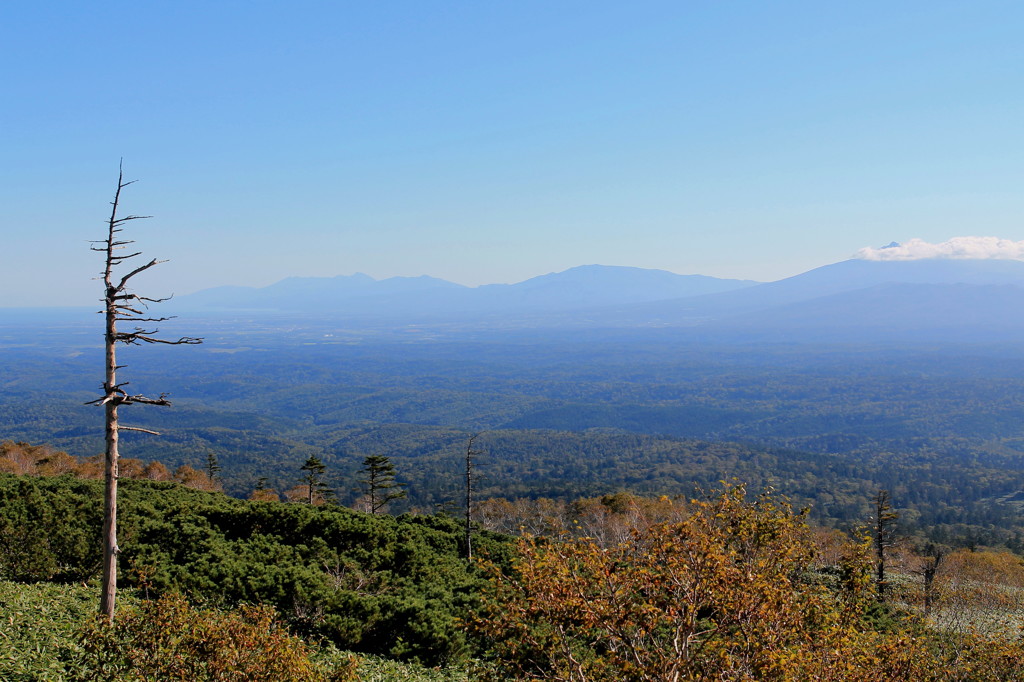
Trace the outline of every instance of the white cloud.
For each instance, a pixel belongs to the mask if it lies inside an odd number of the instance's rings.
[[[854,257],[861,259],[878,261],[893,260],[897,261],[940,258],[949,259],[1017,259],[1024,260],[1024,241],[1015,241],[993,237],[967,236],[953,238],[945,242],[934,244],[915,238],[901,244],[894,243],[880,248],[866,247],[859,250]]]

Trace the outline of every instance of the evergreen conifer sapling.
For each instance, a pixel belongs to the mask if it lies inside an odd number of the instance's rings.
[[[364,478],[360,480],[369,498],[369,509],[371,514],[376,514],[392,501],[405,498],[407,494],[404,488],[405,484],[395,481],[396,469],[387,456],[373,455],[364,459],[362,471]]]

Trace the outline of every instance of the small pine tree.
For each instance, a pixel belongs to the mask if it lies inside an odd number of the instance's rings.
[[[364,458],[362,471],[364,478],[360,480],[369,498],[370,514],[376,514],[392,501],[406,497],[405,484],[395,481],[396,472],[394,466],[386,456],[375,455]]]
[[[281,501],[277,491],[272,488],[268,487],[268,477],[259,477],[254,490],[250,494],[248,500],[265,502],[272,501]]]
[[[216,482],[220,477],[219,475],[222,469],[219,463],[216,453],[211,450],[207,455],[207,461],[206,472],[211,482]]]
[[[325,477],[326,467],[315,455],[311,455],[299,470],[304,472],[301,481],[308,489],[308,503],[313,504],[315,499],[329,497],[330,491],[324,480]]]

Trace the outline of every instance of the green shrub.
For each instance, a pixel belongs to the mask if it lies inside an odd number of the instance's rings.
[[[24,585],[0,580],[0,680],[7,682],[55,682],[70,679],[76,674],[71,660],[77,657],[78,648],[74,636],[77,627],[96,613],[99,589],[77,585],[59,585],[43,583]]]
[[[121,485],[119,529],[119,585],[138,589],[147,597],[179,592],[209,605],[227,609],[241,603],[272,605],[295,633],[310,639],[325,639],[342,649],[435,666],[459,663],[471,648],[459,622],[476,608],[483,575],[460,556],[461,527],[454,520],[434,517],[368,515],[337,506],[242,501],[169,483],[126,479]],[[22,580],[82,581],[94,575],[99,564],[102,499],[102,482],[55,477],[33,479],[0,474],[0,575]],[[481,555],[491,553],[497,562],[505,562],[510,549],[503,538],[482,532],[476,543]]]

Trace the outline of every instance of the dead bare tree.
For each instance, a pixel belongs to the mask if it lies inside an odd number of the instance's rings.
[[[924,591],[924,612],[926,617],[930,615],[935,599],[935,587],[934,582],[937,570],[945,555],[944,550],[932,543],[928,543],[925,548],[925,564],[920,572],[923,577]]]
[[[476,489],[474,475],[475,458],[482,452],[474,449],[474,444],[479,434],[472,434],[469,439],[466,447],[465,460],[465,543],[466,559],[472,561],[472,525],[473,495]]]
[[[169,298],[150,298],[131,292],[127,286],[134,277],[164,261],[152,260],[119,276],[116,272],[126,261],[142,254],[138,252],[122,255],[118,253],[134,242],[119,237],[125,224],[148,216],[129,215],[119,219],[117,215],[122,190],[135,181],[124,182],[123,169],[119,167],[119,177],[110,215],[106,239],[93,241],[90,249],[105,254],[105,265],[102,275],[104,290],[105,340],[105,380],[102,385],[103,396],[86,404],[102,405],[105,409],[105,480],[101,612],[111,623],[114,619],[118,547],[117,542],[117,518],[118,444],[120,431],[137,431],[154,434],[152,430],[118,424],[118,407],[131,404],[170,405],[165,393],[155,398],[129,394],[125,389],[129,382],[118,383],[116,373],[125,366],[117,364],[115,349],[117,343],[132,345],[155,343],[173,345],[201,343],[202,338],[182,337],[176,340],[161,339],[155,336],[160,330],[136,326],[133,331],[118,330],[118,322],[127,322],[151,325],[173,318],[149,316],[148,309],[150,304],[162,302]]]
[[[876,555],[876,582],[877,594],[880,601],[884,601],[888,587],[886,576],[887,552],[895,544],[898,515],[891,507],[891,497],[888,490],[880,489],[873,500],[875,504],[874,533],[873,537]]]

